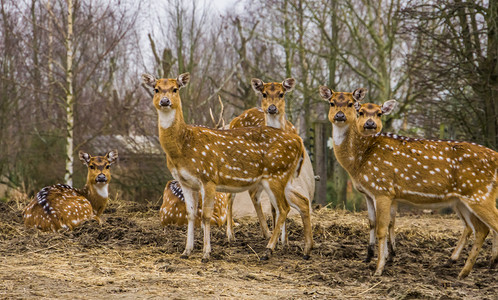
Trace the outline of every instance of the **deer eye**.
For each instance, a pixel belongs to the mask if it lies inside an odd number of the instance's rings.
[[[352,107],[353,105],[352,101],[351,103],[350,101],[348,104],[348,107]]]
[[[365,114],[363,112],[359,112],[359,115],[362,116]]]
[[[177,93],[178,89],[177,88],[173,88],[172,92],[175,93]]]
[[[159,93],[159,91],[156,87],[154,90],[155,93]]]
[[[93,165],[88,166],[91,168],[89,169],[93,169],[91,170],[95,169],[95,166]]]
[[[377,116],[380,117],[382,116],[382,113],[378,113]]]
[[[283,92],[282,94],[281,92],[279,95],[280,98],[283,98],[284,96]]]
[[[266,95],[268,94],[264,93],[262,94],[263,98],[266,98],[268,96]]]
[[[335,103],[334,102],[330,102],[330,106],[333,107],[335,106]]]
[[[110,168],[110,165],[106,165],[105,168],[108,169]]]

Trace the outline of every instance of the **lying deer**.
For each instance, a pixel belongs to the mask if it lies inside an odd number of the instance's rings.
[[[388,250],[386,235],[390,221],[393,201],[403,201],[414,205],[431,207],[454,206],[462,217],[465,223],[472,227],[476,240],[465,264],[458,277],[463,278],[469,274],[475,262],[478,253],[490,229],[495,232],[492,261],[498,260],[497,236],[498,230],[498,210],[495,205],[495,200],[498,193],[498,153],[483,146],[465,142],[415,139],[388,134],[380,134],[372,136],[364,136],[360,131],[369,130],[382,125],[377,118],[392,111],[395,101],[387,101],[372,115],[363,122],[357,122],[357,112],[360,118],[365,116],[366,110],[360,110],[359,102],[364,97],[365,91],[361,88],[352,93],[335,93],[323,85],[320,89],[320,96],[330,103],[329,118],[332,124],[334,151],[337,159],[348,172],[356,189],[369,196],[375,208],[375,229],[378,242],[378,257],[375,275],[381,275],[385,266]]]
[[[182,106],[179,89],[187,85],[191,76],[185,72],[174,79],[159,79],[147,74],[142,75],[143,82],[154,89],[153,103],[158,113],[159,140],[167,158],[167,165],[174,178],[181,183],[186,203],[188,219],[187,242],[182,257],[187,258],[193,250],[195,213],[198,205],[197,192],[202,195],[202,220],[204,231],[203,262],[208,261],[211,252],[210,237],[210,222],[213,211],[215,192],[241,192],[255,187],[262,188],[269,194],[272,203],[277,209],[277,219],[275,229],[262,258],[268,258],[274,249],[282,226],[286,218],[290,208],[286,199],[289,195],[289,181],[298,175],[303,156],[304,147],[300,137],[271,127],[243,128],[228,130],[219,130],[186,124],[183,117]],[[305,255],[309,255],[311,245],[305,245]]]
[[[178,181],[174,180],[170,180],[166,185],[163,195],[163,203],[160,209],[160,218],[162,226],[173,225],[177,225],[182,226],[188,224],[186,205],[182,189]],[[227,210],[229,198],[227,193],[218,193],[215,194],[213,213],[211,219],[211,224],[216,225],[220,227],[224,225],[227,219]],[[202,204],[199,200],[199,206],[196,211],[195,226],[199,227],[201,223],[202,211]]]
[[[289,133],[298,134],[294,126],[286,119],[285,108],[285,94],[293,90],[296,81],[292,78],[285,79],[282,83],[265,83],[261,80],[255,78],[250,82],[255,92],[262,95],[262,101],[261,108],[254,108],[247,110],[230,122],[230,128],[253,127],[268,126],[281,129]],[[287,198],[290,206],[295,208],[300,214],[302,219],[305,238],[312,246],[311,217],[310,219],[311,203],[314,195],[315,181],[312,165],[308,155],[304,150],[304,158],[300,175],[292,182],[291,189],[291,197]],[[261,206],[260,197],[262,190],[252,189],[249,192],[260,223],[263,234],[267,239],[271,236]],[[285,222],[282,228],[282,242],[285,244],[287,240],[285,226]],[[231,206],[232,202],[229,202],[228,216],[229,224],[232,217],[231,211]],[[310,256],[305,256],[306,260]]]
[[[110,166],[117,161],[118,155],[117,149],[108,153],[104,156],[96,156],[92,157],[88,154],[81,151],[79,153],[79,158],[88,168],[87,182],[83,189],[77,189],[64,184],[58,184],[45,187],[39,191],[35,199],[29,203],[23,212],[24,223],[26,227],[34,227],[44,231],[57,231],[62,228],[66,228],[71,230],[88,220],[93,218],[102,224],[101,216],[108,202],[108,185],[111,178]]]

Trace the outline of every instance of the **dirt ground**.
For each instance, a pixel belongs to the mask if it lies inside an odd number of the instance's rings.
[[[71,299],[194,299],[202,298],[285,299],[329,298],[394,299],[498,299],[498,270],[488,270],[492,240],[488,238],[469,277],[464,280],[455,279],[463,264],[463,259],[451,267],[444,266],[462,230],[460,223],[454,215],[447,216],[415,215],[403,211],[398,215],[396,228],[398,251],[393,263],[387,266],[383,276],[374,278],[375,263],[364,263],[368,238],[366,213],[352,213],[326,209],[316,210],[313,214],[314,247],[311,260],[306,261],[300,258],[303,244],[301,220],[294,214],[288,222],[290,246],[278,248],[269,261],[259,261],[258,256],[266,246],[255,217],[241,217],[237,218],[236,243],[226,243],[224,229],[212,228],[212,259],[207,263],[201,263],[201,231],[197,230],[194,256],[186,260],[179,257],[185,246],[186,228],[161,228],[158,215],[159,205],[147,205],[113,200],[105,213],[105,222],[102,227],[92,220],[74,231],[47,234],[23,227],[19,202],[0,203],[0,299],[60,298]],[[462,257],[467,258],[468,246]]]

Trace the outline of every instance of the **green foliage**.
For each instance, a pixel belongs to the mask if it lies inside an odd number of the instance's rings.
[[[357,192],[354,188],[352,189],[348,187],[347,200],[345,204],[339,202],[335,188],[334,182],[329,180],[327,183],[327,204],[329,207],[348,210],[349,211],[360,211],[365,210],[366,206],[365,202],[364,197],[361,193]],[[348,185],[351,185],[350,181],[348,181]]]

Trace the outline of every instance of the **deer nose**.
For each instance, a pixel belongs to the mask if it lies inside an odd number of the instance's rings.
[[[101,174],[98,175],[95,180],[96,180],[97,183],[102,183],[103,181],[103,183],[107,182],[107,179],[105,175],[101,173]]]
[[[271,114],[276,114],[278,111],[277,107],[273,104],[269,106],[267,110],[268,113]]]
[[[376,123],[371,119],[369,119],[365,122],[364,127],[366,129],[376,129],[377,127]]]
[[[339,112],[338,111],[334,117],[334,121],[346,121],[346,117],[344,113],[340,111]]]
[[[171,102],[169,98],[165,97],[161,99],[159,103],[160,106],[162,107],[166,107],[171,106]]]

